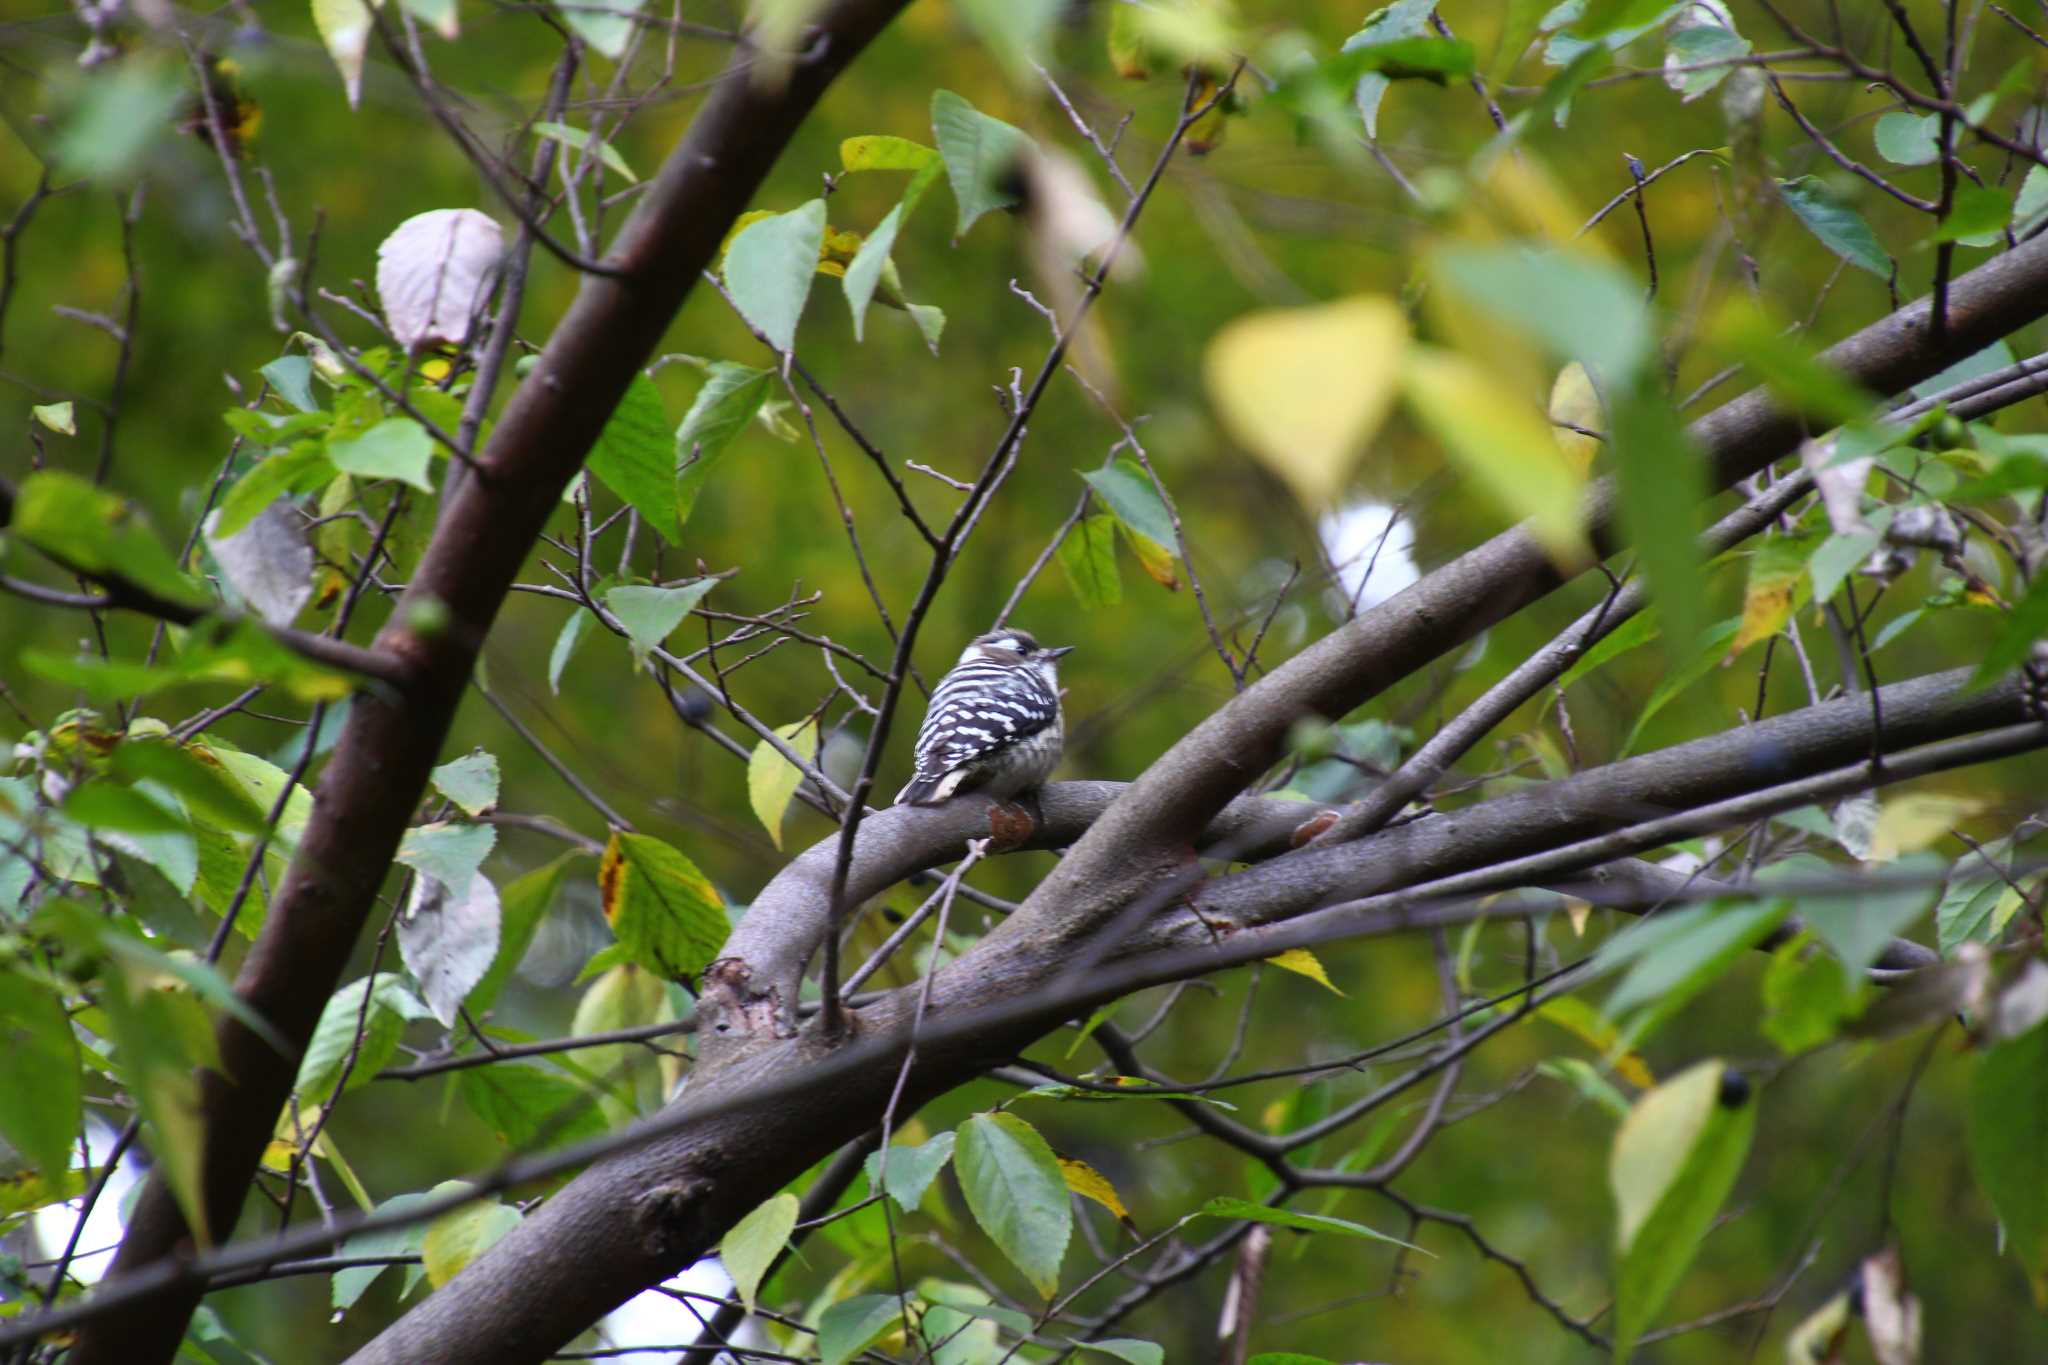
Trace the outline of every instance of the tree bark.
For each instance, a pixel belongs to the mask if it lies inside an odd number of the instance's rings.
[[[237,993],[297,1049],[303,1048],[361,933],[509,586],[620,397],[648,358],[735,219],[828,84],[902,7],[906,0],[840,0],[822,12],[780,86],[762,82],[749,69],[753,51],[745,42],[605,257],[615,274],[587,276],[538,363],[511,397],[472,477],[464,480],[375,647],[401,660],[409,679],[396,700],[360,696],[319,784],[315,807],[292,865],[236,982]],[[297,1070],[297,1052],[287,1057],[229,1017],[218,1028],[222,1070],[202,1072],[203,1220],[215,1240],[231,1232]],[[73,1358],[80,1365],[123,1365],[171,1359],[204,1286],[188,1280],[174,1291],[132,1304],[86,1326]],[[194,1241],[177,1202],[161,1178],[152,1178],[137,1207],[110,1274],[115,1277],[190,1250]],[[425,603],[439,603],[446,627],[430,634],[408,625]]]

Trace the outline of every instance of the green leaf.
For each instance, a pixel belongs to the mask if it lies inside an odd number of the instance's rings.
[[[644,0],[580,0],[579,3],[564,6],[560,13],[571,29],[605,57],[617,62],[625,53],[635,28],[634,18],[640,11]]]
[[[1613,659],[1651,642],[1659,637],[1662,629],[1654,608],[1636,614],[1607,634],[1582,656],[1559,680],[1559,686],[1567,688]]]
[[[965,98],[941,88],[932,94],[931,115],[936,140],[959,209],[955,237],[962,235],[986,212],[1015,205],[1020,201],[1010,186],[1019,159],[1031,144],[1029,137],[1014,126],[977,111]]]
[[[667,542],[676,544],[679,531],[674,445],[669,432],[668,417],[658,390],[643,373],[635,376],[604,428],[587,461],[587,467],[607,488],[640,513],[642,520]]]
[[[427,1225],[420,1247],[428,1281],[435,1288],[439,1288],[521,1223],[522,1217],[519,1210],[489,1199],[462,1205],[439,1216]]]
[[[1681,30],[1672,34],[1667,44],[1667,58],[1681,65],[1697,65],[1709,62],[1726,62],[1731,64],[1666,76],[1666,80],[1674,80],[1682,97],[1691,100],[1712,90],[1737,68],[1731,63],[1751,52],[1751,44],[1735,32],[1718,24],[1704,24],[1699,27]]]
[[[733,440],[755,417],[774,384],[774,372],[720,361],[712,366],[675,436],[677,524],[686,524],[711,470]]]
[[[748,791],[752,809],[769,833],[778,850],[782,848],[782,823],[788,805],[803,781],[803,773],[764,738],[752,751],[748,765]],[[775,733],[811,762],[815,764],[819,745],[819,733],[813,717],[775,728]]]
[[[500,789],[500,775],[498,761],[494,755],[480,749],[436,767],[431,772],[432,783],[440,792],[468,815],[476,818],[498,804]]]
[[[1623,756],[1633,751],[1649,721],[1671,701],[1703,677],[1719,664],[1739,625],[1739,618],[1730,618],[1707,629],[1697,637],[1687,663],[1671,671],[1652,693],[1622,748]]]
[[[1681,665],[1678,649],[1698,636],[1706,611],[1706,591],[1695,532],[1699,507],[1707,500],[1706,463],[1656,384],[1644,373],[1635,377],[1613,405],[1611,441],[1617,471],[1619,520],[1638,561],[1665,627],[1662,635],[1669,665]]]
[[[1624,1362],[1690,1266],[1741,1171],[1754,1133],[1756,1105],[1750,1101],[1747,1083],[1717,1060],[1698,1064],[1641,1097],[1617,1131],[1608,1171],[1618,1210],[1617,1256],[1613,1360]]]
[[[559,142],[580,151],[590,145],[591,137],[589,131],[552,121],[540,121],[532,125],[532,131],[538,136]],[[637,183],[639,179],[618,150],[608,139],[597,142],[597,155],[600,161],[629,183]]]
[[[1897,165],[1918,166],[1934,164],[1940,157],[1939,137],[1940,115],[1918,115],[1902,110],[1896,110],[1880,116],[1873,128],[1874,143],[1880,155]]]
[[[626,632],[631,643],[637,664],[643,664],[651,650],[659,648],[719,580],[708,577],[677,587],[624,586],[614,588],[605,594],[604,603]]]
[[[1065,1182],[1054,1154],[1034,1127],[1009,1112],[974,1115],[959,1125],[953,1162],[969,1207],[980,1226],[1044,1297],[1051,1298],[1057,1288],[1059,1269],[1072,1229],[1072,1212]]]
[[[2005,1246],[2020,1260],[2037,1291],[2048,1286],[2048,1023],[1997,1045],[1979,1059],[1971,1083],[1967,1130],[1970,1160],[1978,1183],[1996,1211],[2003,1228]]]
[[[189,833],[190,825],[181,813],[138,790],[104,778],[92,778],[77,784],[64,798],[60,807],[67,817],[88,828],[135,834]]]
[[[1991,186],[1979,186],[1963,183],[1957,187],[1949,213],[1929,240],[1936,243],[1955,241],[1977,246],[1990,245],[1998,241],[2013,215],[2013,198],[2008,192]]]
[[[1957,949],[1967,942],[1995,943],[2025,901],[2019,890],[2005,880],[1981,879],[1954,879],[1946,888],[1936,909],[1937,945],[1943,957],[1952,957]]]
[[[1159,1344],[1139,1339],[1103,1339],[1076,1343],[1082,1349],[1112,1357],[1132,1365],[1164,1365],[1165,1351]]]
[[[1437,248],[1428,257],[1428,272],[1466,302],[1506,322],[1541,345],[1559,364],[1577,359],[1593,373],[1605,390],[1627,384],[1651,359],[1653,335],[1641,285],[1616,266],[1581,253],[1540,246],[1460,244]]]
[[[604,1134],[608,1126],[593,1093],[585,1087],[556,1074],[525,1065],[502,1063],[466,1069],[458,1073],[456,1087],[467,1106],[502,1142],[519,1151],[567,1144]]]
[[[397,972],[381,972],[343,985],[329,998],[302,1057],[293,1088],[304,1105],[328,1104],[334,1096],[337,1084],[349,1091],[372,1080],[394,1055],[407,1022],[429,1016],[425,1006]],[[341,1072],[353,1048],[356,1056],[344,1083]]]
[[[216,1231],[209,1227],[201,1190],[205,1142],[195,1065],[217,1065],[210,1020],[194,992],[166,989],[163,974],[138,958],[120,960],[101,972],[99,1000],[112,1025],[115,1063],[121,1081],[147,1125],[149,1150],[201,1247],[213,1245]],[[101,943],[110,950],[124,937],[116,931],[107,931]]]
[[[1108,513],[1086,516],[1073,527],[1059,547],[1058,556],[1061,565],[1082,606],[1089,610],[1118,604],[1121,600],[1121,583],[1115,556],[1116,518]]]
[[[169,600],[200,605],[206,600],[151,531],[137,506],[76,476],[45,469],[28,475],[19,485],[8,534],[56,558],[78,572],[95,576],[118,576]]]
[[[559,696],[561,677],[593,618],[591,613],[579,606],[572,609],[551,647],[548,665],[548,678],[551,694]]]
[[[1548,421],[1539,410],[1506,391],[1480,364],[1466,356],[1438,348],[1417,346],[1409,348],[1401,381],[1409,408],[1475,490],[1506,514],[1528,523],[1528,530],[1556,560],[1576,565],[1588,556],[1579,507],[1586,478],[1555,441]]]
[[[267,811],[219,760],[219,753],[203,745],[187,747],[168,739],[132,739],[121,744],[110,757],[110,771],[129,780],[152,782],[179,796],[194,816],[236,833],[251,833],[265,828]],[[306,796],[301,813],[310,814],[310,796]],[[304,788],[296,789],[292,803],[297,804]]]
[[[1581,1058],[1565,1056],[1553,1056],[1537,1063],[1536,1070],[1569,1086],[1581,1096],[1618,1120],[1627,1116],[1629,1102],[1619,1089],[1593,1064]]]
[[[570,851],[514,880],[500,890],[500,935],[498,952],[486,973],[469,995],[469,1006],[478,1014],[489,1009],[524,957],[541,922],[551,906],[571,863],[585,854]]]
[[[844,1365],[903,1320],[903,1300],[892,1294],[866,1294],[844,1300],[825,1309],[818,1321],[817,1345],[822,1357],[822,1365]]]
[[[259,372],[277,394],[301,413],[315,413],[321,409],[312,387],[312,360],[307,355],[286,355],[273,360],[260,368]]]
[[[1125,528],[1171,550],[1177,542],[1170,513],[1143,467],[1130,457],[1122,457],[1105,468],[1082,472],[1081,476]]]
[[[2048,635],[2048,572],[2036,572],[2025,596],[2012,607],[2000,632],[1986,652],[1970,683],[1971,688],[1979,688],[1995,682],[2026,660],[2035,641]]]
[[[1791,912],[1788,901],[1764,900],[1744,905],[1721,902],[1662,913],[1636,924],[1603,945],[1594,960],[1595,975],[1627,966],[1629,970],[1602,1008],[1607,1015],[1618,1018],[1627,1011],[1648,1003],[1648,1021],[1659,1024],[1678,1010],[1754,946]],[[1631,1041],[1641,1037],[1648,1026],[1634,1026],[1627,1032]]]
[[[1881,532],[1874,529],[1869,531],[1832,535],[1814,550],[1807,564],[1815,604],[1832,600],[1849,574],[1866,561],[1882,540]]]
[[[956,1133],[947,1130],[919,1145],[892,1144],[888,1149],[868,1154],[864,1167],[871,1189],[885,1192],[907,1213],[917,1212],[932,1183],[954,1153]]]
[[[428,475],[433,445],[424,428],[410,417],[387,418],[356,437],[328,442],[326,449],[328,459],[341,471],[362,479],[395,479],[427,493],[434,490]]]
[[[1576,19],[1567,21],[1573,33],[1583,38],[1598,38],[1621,30],[1638,28],[1656,21],[1670,5],[1669,0],[1587,0]]]
[[[289,448],[261,459],[234,483],[222,499],[218,515],[210,530],[217,540],[236,535],[281,496],[310,490],[330,480],[336,471],[321,442],[308,440],[295,443]]]
[[[76,1041],[60,995],[52,987],[19,971],[0,970],[0,1137],[4,1137],[48,1180],[58,1180],[69,1169],[83,1119],[80,1061]]]
[[[689,859],[670,845],[650,836],[614,831],[601,861],[598,877],[603,911],[619,941],[638,963],[670,980],[696,977],[715,958],[729,931],[729,922],[717,891]]]
[[[721,1241],[719,1251],[721,1262],[750,1314],[754,1309],[756,1294],[763,1278],[786,1244],[798,1218],[800,1201],[795,1194],[785,1191],[771,1198],[750,1212],[729,1230]]]
[[[1346,54],[1362,48],[1384,45],[1397,40],[1422,37],[1428,33],[1428,19],[1435,7],[1435,0],[1397,0],[1368,16],[1360,30],[1345,41],[1340,51]],[[1369,138],[1377,138],[1377,117],[1380,104],[1393,78],[1376,68],[1357,75],[1352,92],[1352,102],[1359,112]]]
[[[815,276],[826,225],[826,205],[817,198],[792,211],[763,218],[745,227],[732,241],[724,258],[723,275],[737,310],[781,352],[792,350],[797,327]]]
[[[31,406],[31,415],[35,421],[50,430],[68,436],[77,435],[73,401],[67,400],[57,403]]]
[[[1803,933],[1775,950],[1761,986],[1765,1011],[1761,1027],[1767,1039],[1789,1056],[1830,1042],[1862,1010],[1862,984],[1851,979],[1838,959],[1830,953],[1811,951],[1812,935]]]
[[[902,198],[864,240],[847,268],[842,284],[852,314],[856,340],[863,340],[865,311],[877,288],[889,274],[890,258],[897,235],[915,210],[927,190],[945,167],[935,153],[928,153],[928,159],[917,168]],[[936,345],[936,337],[927,335],[928,344]],[[929,151],[912,143],[908,145],[924,153]]]
[[[1204,1215],[1245,1220],[1308,1232],[1323,1232],[1388,1243],[1419,1251],[1424,1249],[1362,1224],[1329,1216],[1310,1214],[1229,1197],[1215,1197],[1207,1201],[1198,1212]]]
[[[1733,299],[1715,315],[1707,330],[1709,342],[1719,354],[1750,367],[1771,390],[1790,405],[1829,424],[1856,422],[1870,415],[1877,399],[1820,356],[1802,335],[1785,327],[1779,320],[1748,299]]]
[[[1776,181],[1782,199],[1812,234],[1837,256],[1884,279],[1892,278],[1894,264],[1861,214],[1816,177],[1806,176]]]
[[[418,1252],[425,1235],[425,1226],[416,1220],[351,1235],[338,1250],[343,1257],[393,1256]],[[384,1265],[349,1266],[334,1273],[331,1284],[331,1304],[339,1313],[351,1309],[373,1282],[390,1267]],[[378,1205],[375,1211],[378,1215],[402,1216],[413,1212],[434,1198],[434,1192],[415,1192],[397,1196]]]
[[[1917,854],[1894,861],[1883,872],[1863,878],[1855,889],[1831,895],[1805,894],[1799,898],[1798,910],[1808,925],[1831,949],[1856,979],[1875,962],[1890,939],[1932,909],[1939,893],[1941,860],[1934,854]],[[1848,876],[1849,869],[1830,868]]]
[[[497,842],[497,828],[490,824],[443,821],[412,827],[405,832],[396,857],[398,861],[443,884],[453,893],[460,894],[466,889]]]
[[[111,70],[96,69],[89,78],[50,84],[50,89],[75,91],[43,157],[68,180],[81,177],[106,181],[127,181],[137,172],[155,143],[175,125],[180,105],[191,100],[189,67],[164,52],[135,53],[139,60],[113,62]],[[38,120],[47,129],[46,117],[39,113]]]

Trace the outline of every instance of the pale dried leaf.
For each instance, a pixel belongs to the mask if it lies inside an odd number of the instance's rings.
[[[453,1027],[463,1002],[489,969],[499,946],[501,913],[498,893],[489,879],[479,874],[470,879],[465,893],[455,897],[443,883],[422,874],[416,880],[409,904],[397,927],[401,955],[432,1012],[443,1025]]]
[[[1875,462],[1873,457],[1865,457],[1837,464],[1833,462],[1836,448],[1833,442],[1807,441],[1801,447],[1801,462],[1821,494],[1831,528],[1839,534],[1854,534],[1867,532],[1871,529],[1862,516],[1862,497],[1865,484]]]
[[[1920,1302],[1907,1288],[1902,1261],[1895,1247],[1888,1247],[1864,1260],[1861,1268],[1863,1316],[1872,1352],[1879,1365],[1920,1365],[1922,1325]]]
[[[224,576],[253,612],[271,625],[288,626],[312,595],[313,553],[303,533],[301,516],[286,499],[275,500],[236,534],[216,540],[211,530],[219,515],[217,511],[208,517],[207,543]]]
[[[468,338],[473,317],[480,311],[504,249],[503,234],[495,220],[473,209],[441,209],[415,215],[399,225],[380,245],[376,287],[392,334],[407,350],[438,342],[463,344]]]

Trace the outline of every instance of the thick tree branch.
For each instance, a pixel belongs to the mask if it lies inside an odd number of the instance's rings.
[[[1877,777],[1862,762],[1871,741],[1870,709],[1859,696],[1804,711],[1606,769],[1350,844],[1304,849],[1214,883],[1204,897],[1248,926],[1217,940],[1214,912],[1177,909],[1156,915],[1093,969],[1074,974],[1074,944],[1063,936],[992,935],[936,976],[904,1102],[916,1105],[1004,1061],[1063,1020],[1130,991],[1261,958],[1290,946],[1485,914],[1474,896],[1559,876],[1631,849],[1496,866],[1522,848],[1544,849],[1731,793],[1767,788],[1768,807],[1996,756],[2048,741],[2039,722],[1934,746],[1893,762]],[[891,1094],[923,983],[890,992],[854,1015],[846,1042],[831,1044],[812,1031],[786,1037],[768,1006],[709,1016],[752,1039],[719,1066],[700,1065],[679,1101],[647,1124],[648,1140],[592,1166],[460,1276],[363,1350],[353,1365],[392,1365],[425,1359],[457,1365],[537,1360],[613,1306],[710,1250],[730,1224],[830,1150],[868,1128]],[[1897,685],[1886,699],[1887,742],[1903,746],[2027,718],[2029,702],[2021,681],[1962,696],[1960,672]],[[857,888],[953,851],[987,813],[942,808],[879,813],[861,840]],[[827,839],[791,866],[780,911],[817,917],[836,842]],[[1111,793],[1076,791],[1071,808],[1061,783],[1048,789],[1048,826]],[[1403,889],[1355,901],[1376,874],[1370,849],[1398,868]],[[770,930],[757,940],[774,953],[789,950]],[[746,918],[767,920],[765,892]],[[1802,787],[1785,781],[1831,767]],[[1230,808],[1264,816],[1262,801]],[[1339,882],[1337,861],[1357,882]]]
[[[1278,758],[1291,727],[1304,717],[1339,717],[1558,586],[1561,578],[1538,544],[1518,527],[1467,553],[1304,650],[1211,716],[1153,764],[995,934],[1028,937],[1070,930],[1077,914],[1105,926],[1146,886],[1171,875],[1186,829],[1197,828]],[[1955,280],[1948,293],[1948,327],[1934,336],[1926,299],[1910,304],[1825,351],[1825,361],[1862,386],[1880,394],[1898,393],[2048,311],[2048,240],[2036,239]],[[1708,462],[1712,487],[1723,487],[1794,451],[1805,430],[1801,417],[1755,389],[1694,422],[1688,432]],[[1605,527],[1609,503],[1595,498],[1595,527]]]
[[[604,423],[774,160],[830,82],[897,12],[903,0],[842,0],[819,13],[807,47],[779,86],[751,79],[744,45],[618,236],[603,276],[588,277],[534,369],[512,396],[479,462],[483,476],[464,480],[376,648],[401,659],[419,684],[403,703],[367,698],[355,708],[319,784],[317,803],[289,872],[236,982],[237,993],[292,1043],[304,1046],[366,920],[509,585]],[[230,1232],[295,1073],[296,1063],[230,1019],[218,1030],[222,1069],[202,1074],[203,1205],[214,1238]],[[189,1279],[174,1292],[139,1301],[88,1325],[73,1356],[78,1365],[123,1365],[171,1359],[202,1286]],[[139,1202],[110,1276],[114,1279],[190,1249],[191,1235],[167,1186],[157,1178]],[[449,624],[430,634],[406,623],[436,616]],[[431,600],[440,613],[407,610]]]

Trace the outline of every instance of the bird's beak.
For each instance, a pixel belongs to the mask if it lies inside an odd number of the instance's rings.
[[[1071,645],[1045,649],[1041,652],[1053,659],[1058,659],[1073,651],[1076,646]]]

